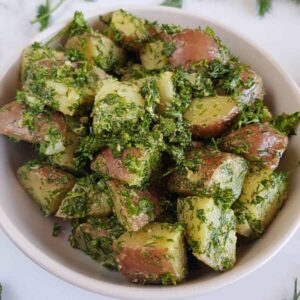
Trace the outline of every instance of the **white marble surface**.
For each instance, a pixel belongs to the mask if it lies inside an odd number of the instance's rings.
[[[288,0],[273,0],[274,3],[272,13],[268,15],[262,20],[255,15],[255,0],[185,0],[183,9],[207,15],[235,29],[253,41],[257,42],[272,56],[279,62],[296,81],[300,86],[300,4],[298,7]],[[109,298],[99,296],[72,286],[49,274],[36,265],[19,251],[0,230],[0,281],[3,285],[3,300],[51,300],[55,299],[92,300],[105,300]],[[298,231],[291,241],[269,262],[257,271],[240,281],[230,286],[196,299],[215,300],[219,299],[268,300],[275,300],[292,299],[293,279],[300,276],[300,231]],[[30,24],[30,20],[34,18],[36,6],[44,1],[40,0],[0,0],[0,67],[38,32],[37,27]],[[113,5],[125,6],[127,4],[159,4],[161,0],[117,0],[103,1],[65,0],[64,4],[54,15],[52,22],[71,16],[75,10],[94,10],[98,7]]]

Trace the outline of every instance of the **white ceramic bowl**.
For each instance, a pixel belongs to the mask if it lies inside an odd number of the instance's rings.
[[[206,272],[194,274],[186,282],[175,287],[141,286],[130,284],[118,273],[108,271],[82,253],[71,248],[66,240],[67,236],[56,238],[51,237],[53,220],[42,217],[38,208],[19,185],[15,175],[16,168],[31,155],[30,147],[24,144],[14,144],[4,137],[0,137],[0,187],[1,194],[0,207],[0,222],[4,230],[13,242],[30,258],[46,270],[75,285],[100,294],[126,299],[168,299],[185,298],[209,292],[229,284],[243,277],[261,266],[280,250],[296,230],[300,222],[300,168],[296,167],[300,157],[300,136],[296,136],[291,139],[288,151],[285,153],[282,165],[287,170],[293,170],[290,177],[289,198],[286,204],[264,236],[259,240],[243,249],[239,252],[237,265],[229,272],[222,273]],[[300,109],[300,93],[299,89],[290,77],[271,59],[258,46],[251,43],[236,33],[204,17],[200,17],[177,9],[162,7],[123,7],[132,13],[150,20],[157,20],[164,23],[173,23],[189,27],[203,26],[207,25],[212,27],[231,50],[233,54],[238,55],[242,61],[250,65],[262,76],[267,93],[266,101],[274,114],[284,112],[290,113]],[[6,65],[0,78],[0,105],[10,102],[14,97],[18,82],[19,61],[22,49],[20,49],[18,57],[10,64]],[[47,30],[34,39],[38,41],[46,41],[60,30],[67,23],[64,22]],[[104,9],[85,15],[90,22],[97,22],[99,13],[102,15],[114,9]]]

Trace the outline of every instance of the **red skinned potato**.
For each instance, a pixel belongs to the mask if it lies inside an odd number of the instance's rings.
[[[177,224],[159,223],[151,223],[139,231],[132,233],[126,232],[117,239],[114,244],[114,249],[116,253],[116,261],[119,267],[120,272],[131,282],[151,283],[160,283],[163,285],[174,285],[183,280],[186,274],[186,257],[183,232],[183,228]]]
[[[0,109],[0,134],[15,138],[19,140],[23,140],[32,143],[39,143],[43,141],[46,133],[50,128],[57,128],[62,134],[64,136],[66,135],[67,127],[63,115],[59,113],[55,112],[50,115],[42,114],[38,114],[36,118],[36,124],[37,129],[30,131],[26,126],[22,126],[22,118],[25,111],[25,106],[14,101],[4,106]]]
[[[131,186],[141,186],[145,181],[149,179],[152,171],[158,164],[160,156],[158,152],[151,149],[130,148],[126,149],[121,153],[120,157],[115,157],[110,149],[106,148],[100,152],[94,160],[91,165],[92,170],[98,172],[102,175],[107,175],[111,178],[117,179],[121,181],[126,183]]]
[[[205,60],[209,62],[213,60],[221,57],[220,48],[215,39],[202,31],[198,30],[192,30],[188,29],[172,36],[172,42],[175,42],[176,49],[172,54],[170,58],[170,63],[173,67],[177,67],[181,66],[188,67],[193,63]]]
[[[220,135],[229,128],[232,122],[239,112],[239,108],[235,100],[230,97],[224,96],[217,96],[213,97],[198,98],[193,99],[190,105],[184,113],[184,117],[190,125],[190,129],[194,138],[205,137],[215,137]]]
[[[280,159],[288,144],[288,137],[282,134],[275,129],[268,123],[264,123],[260,124],[251,124],[234,131],[225,136],[221,146],[224,151],[233,152],[243,157],[247,160],[255,162],[261,162],[265,166],[274,169],[278,166]]]
[[[161,213],[161,209],[159,205],[159,200],[157,196],[154,192],[139,190],[141,189],[131,188],[117,180],[109,180],[108,185],[110,189],[113,200],[115,212],[119,221],[124,228],[129,231],[136,231],[143,227],[150,222],[157,216]]]
[[[257,99],[263,99],[265,93],[263,85],[262,78],[259,76],[252,70],[248,68],[248,69],[245,70],[241,72],[240,77],[243,82],[245,86],[243,90],[242,91],[240,98],[240,102],[245,105],[248,105],[253,103]]]

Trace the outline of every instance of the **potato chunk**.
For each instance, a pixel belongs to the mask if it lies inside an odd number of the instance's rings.
[[[93,126],[95,134],[100,134],[104,132],[111,132],[109,131],[117,132],[127,126],[131,126],[137,122],[140,117],[144,115],[144,100],[139,92],[139,88],[134,84],[126,82],[120,82],[114,79],[104,79],[99,88],[95,100],[93,112]]]
[[[67,128],[64,117],[59,113],[56,112],[47,114],[42,113],[30,116],[32,119],[32,128],[30,129],[22,122],[29,116],[26,116],[26,107],[14,101],[4,106],[0,110],[0,134],[2,134],[19,140],[23,140],[32,143],[43,143],[44,152],[59,152],[64,151],[65,135],[66,137]],[[52,132],[57,132],[55,142],[52,138],[50,142]],[[60,149],[58,149],[58,145],[60,145]]]
[[[194,63],[199,62],[204,60],[210,62],[215,59],[222,59],[222,54],[220,50],[220,47],[213,37],[204,32],[199,30],[194,30],[188,29],[183,31],[172,36],[172,41],[175,42],[176,48],[172,54],[170,58],[170,62],[173,67],[177,67],[181,66],[186,67],[190,67]]]
[[[205,197],[198,197],[194,196],[192,197],[182,198],[178,200],[177,208],[178,212],[178,220],[186,225],[186,231],[187,241],[192,250],[194,255],[201,261],[217,271],[224,271],[232,268],[236,260],[236,222],[233,210],[229,209],[224,210],[218,207],[215,203],[213,198]]]
[[[125,229],[129,231],[136,231],[138,230],[153,220],[161,211],[158,200],[157,196],[152,192],[139,190],[139,189],[130,188],[120,182],[116,180],[109,180],[108,184],[111,191],[114,205],[114,209],[117,216],[120,222]]]
[[[287,197],[287,177],[284,173],[272,171],[269,168],[253,167],[245,179],[241,197],[234,203],[233,208],[237,217],[237,233],[247,237],[259,237],[265,230],[271,222],[282,206],[284,201]]]
[[[114,66],[120,66],[124,63],[125,59],[125,53],[123,49],[115,45],[113,41],[107,37],[99,33],[93,32],[95,33],[87,33],[83,35],[71,37],[67,42],[65,46],[67,48],[74,48],[80,51],[85,55],[87,59],[95,63],[99,67],[106,71],[110,71]]]
[[[112,269],[118,269],[115,260],[115,254],[113,250],[113,243],[122,233],[123,235],[124,230],[116,218],[113,216],[109,218],[89,218],[86,223],[82,223],[76,228],[72,234],[69,239],[72,247],[76,248],[81,250],[94,259],[102,263],[106,267]]]
[[[43,213],[47,216],[55,213],[59,207],[63,199],[70,190],[71,190],[75,183],[75,177],[68,173],[52,166],[42,165],[34,161],[30,161],[24,165],[19,168],[17,172],[18,178],[21,184],[28,193],[36,202],[40,206]]]
[[[186,268],[187,270],[183,230],[182,226],[165,223],[151,223],[139,231],[132,233],[127,232],[120,236],[113,246],[117,254],[116,259],[120,272],[128,279],[132,282],[153,283],[166,285],[175,284],[183,280],[186,274]]]
[[[280,159],[288,144],[288,137],[280,133],[269,124],[264,123],[262,124],[251,124],[234,131],[225,136],[223,140],[222,147],[225,151],[232,152],[242,156],[247,160],[256,162],[260,162],[264,165],[272,169],[274,169],[278,166]]]
[[[113,12],[112,15],[109,26],[109,32],[110,37],[116,42],[121,42],[130,48],[137,48],[140,44],[145,42],[150,38],[152,34],[153,26],[145,20],[137,17],[121,9]]]
[[[230,97],[222,96],[217,96],[215,97],[210,97],[195,99],[193,99],[190,105],[184,113],[184,117],[190,125],[190,129],[192,133],[194,138],[203,137],[215,137],[220,135],[229,128],[232,122],[239,112],[238,106],[234,99]]]
[[[89,175],[78,180],[70,192],[68,192],[66,196],[61,203],[59,209],[56,214],[57,217],[68,219],[77,218],[82,218],[88,216],[95,216],[104,217],[109,216],[112,212],[112,201],[108,187],[104,179],[99,179],[94,175]]]
[[[154,42],[148,43],[143,46],[140,51],[140,58],[143,66],[148,70],[160,69],[169,64],[169,60],[167,56],[165,54],[165,47],[166,43],[162,41],[156,41]]]
[[[194,149],[187,153],[185,165],[187,167],[183,167],[174,172],[169,179],[168,186],[169,191],[177,193],[184,196],[197,195],[199,192],[210,191],[214,192],[219,189],[230,192],[231,196],[223,200],[229,201],[226,204],[230,206],[234,200],[238,198],[241,192],[244,178],[247,172],[247,163],[243,158],[227,153],[200,148],[198,149]]]
[[[148,181],[152,172],[158,165],[160,158],[160,154],[156,150],[152,149],[130,148],[126,149],[121,153],[120,157],[114,157],[112,152],[108,147],[99,153],[96,157],[92,163],[91,169],[101,174],[102,175],[106,175],[113,179],[117,179],[128,184],[130,186],[140,186],[144,183]]]

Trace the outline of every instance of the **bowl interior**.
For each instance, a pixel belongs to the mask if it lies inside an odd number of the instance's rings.
[[[0,222],[3,228],[14,242],[30,257],[46,269],[72,283],[99,293],[122,298],[135,299],[149,299],[156,295],[161,299],[181,297],[186,297],[216,289],[240,278],[261,265],[280,249],[297,228],[300,217],[300,185],[296,183],[300,175],[300,171],[297,165],[299,160],[300,136],[295,136],[291,138],[289,147],[284,156],[281,167],[287,170],[292,170],[290,178],[289,197],[288,201],[264,236],[259,240],[239,250],[237,266],[233,270],[221,274],[202,270],[192,273],[189,279],[183,284],[173,288],[151,287],[143,287],[129,284],[122,276],[115,272],[108,271],[80,252],[71,248],[67,241],[67,232],[58,238],[51,237],[53,220],[44,218],[38,208],[19,185],[15,175],[18,166],[32,156],[31,146],[22,143],[16,144],[1,136],[0,141],[0,188],[2,196],[0,202]],[[153,21],[157,20],[162,23],[173,23],[189,27],[208,26],[212,27],[234,54],[240,57],[241,61],[248,64],[262,76],[267,93],[266,103],[274,114],[285,112],[290,113],[300,109],[300,100],[299,91],[294,83],[290,79],[266,54],[244,39],[219,25],[204,18],[191,15],[175,9],[156,7],[154,8],[132,8],[128,10],[139,16]],[[0,84],[0,105],[10,102],[14,97],[18,84],[19,58],[6,68]],[[36,40],[46,41],[58,31],[63,25],[48,30]],[[109,12],[103,10],[90,14],[89,20],[92,24],[98,21],[98,14],[103,14]]]

